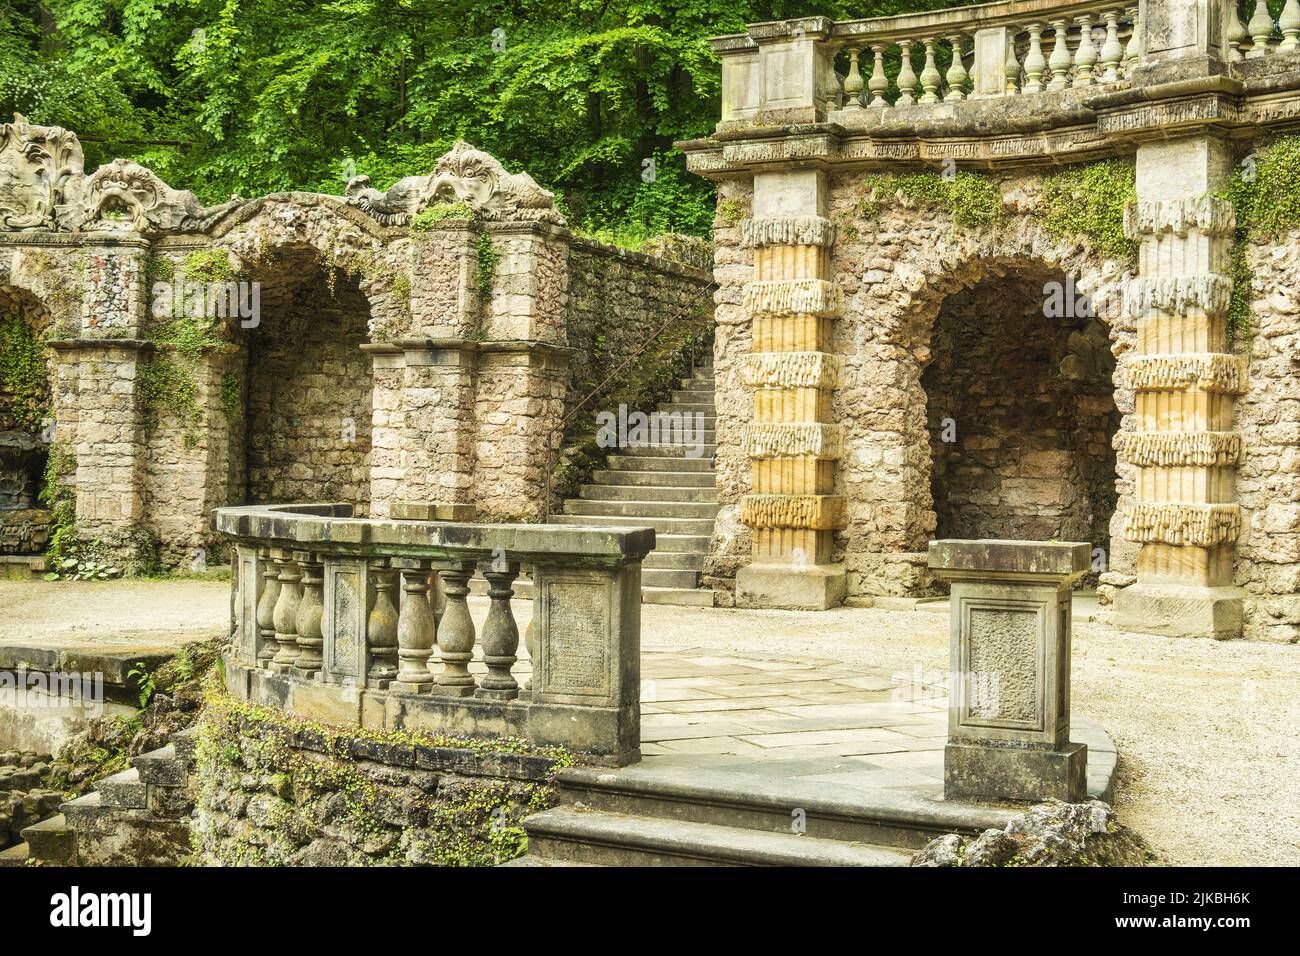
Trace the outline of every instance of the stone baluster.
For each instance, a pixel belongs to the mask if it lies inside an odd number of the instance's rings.
[[[1026,56],[1024,67],[1026,78],[1022,91],[1027,94],[1037,93],[1043,91],[1042,77],[1047,68],[1047,63],[1042,51],[1041,37],[1043,28],[1041,23],[1032,23],[1027,28],[1029,35],[1029,49]]]
[[[874,55],[873,70],[868,86],[871,93],[870,105],[882,107],[889,105],[884,96],[889,84],[885,69],[884,59],[885,45],[877,44],[871,47]]]
[[[964,100],[965,96],[964,86],[968,78],[968,74],[963,65],[962,46],[963,37],[960,33],[949,38],[952,52],[952,61],[946,77],[948,89],[944,97],[944,102]]]
[[[1054,44],[1048,63],[1053,75],[1047,87],[1048,91],[1058,91],[1066,89],[1069,85],[1069,75],[1072,63],[1072,57],[1067,43],[1068,21],[1064,19],[1060,19],[1051,22],[1054,36]]]
[[[292,554],[302,573],[301,582],[302,590],[294,620],[297,650],[294,667],[299,676],[312,677],[321,671],[323,664],[323,636],[322,629],[323,605],[323,562],[319,555],[303,551]]]
[[[1248,24],[1248,28],[1252,41],[1252,47],[1246,55],[1247,58],[1259,58],[1267,55],[1269,42],[1273,33],[1274,25],[1266,0],[1256,0],[1255,10]]]
[[[856,48],[852,48],[848,51],[850,60],[847,73],[843,81],[843,88],[846,100],[844,109],[855,110],[860,109],[864,106],[861,99],[864,86],[859,64],[860,51]]]
[[[1141,43],[1139,13],[1139,8],[1135,6],[1127,9],[1125,15],[1131,25],[1131,32],[1124,52],[1124,64],[1125,76],[1129,75],[1133,67],[1137,65],[1141,56]]]
[[[1113,10],[1107,12],[1103,15],[1106,21],[1106,39],[1101,51],[1100,60],[1103,68],[1102,81],[1109,84],[1120,79],[1119,67],[1123,56],[1123,48],[1119,41],[1119,11]]]
[[[900,93],[895,106],[909,106],[916,103],[915,92],[918,80],[911,63],[911,49],[913,41],[905,40],[899,42],[901,53],[901,66],[896,80]]]
[[[923,41],[925,49],[925,64],[920,77],[920,82],[924,92],[919,101],[922,104],[931,104],[939,102],[938,92],[941,82],[941,77],[935,63],[935,39],[926,37]]]
[[[427,692],[434,684],[429,664],[435,640],[436,625],[428,594],[429,590],[428,578],[430,562],[426,559],[394,558],[389,563],[399,572],[403,594],[397,621],[398,673],[391,687],[398,690],[414,693]]]
[[[1248,38],[1247,27],[1242,21],[1235,4],[1231,4],[1229,12],[1229,20],[1226,41],[1230,49],[1229,62],[1240,62],[1244,60],[1245,55],[1242,49]]]
[[[290,550],[272,549],[272,558],[279,569],[280,592],[273,612],[273,618],[277,651],[270,668],[280,673],[291,673],[298,654],[295,621],[299,602],[301,598],[301,577]]]
[[[477,696],[498,699],[513,699],[519,696],[519,687],[511,672],[516,661],[519,642],[519,631],[510,603],[513,592],[513,583],[520,571],[518,563],[487,562],[479,566],[489,585],[488,597],[491,601],[482,636],[483,655],[488,671],[477,690]]]
[[[393,575],[383,566],[382,560],[372,570],[374,582],[374,602],[367,619],[367,646],[369,655],[368,678],[373,685],[382,688],[397,677],[398,641],[398,613],[390,594],[394,585]]]
[[[278,646],[275,637],[274,611],[280,595],[281,588],[278,577],[279,571],[271,559],[271,552],[269,548],[261,548],[258,553],[263,562],[263,589],[257,605],[256,621],[258,630],[259,648],[257,659],[259,666],[266,667],[277,654]]]
[[[1004,68],[1005,74],[1005,94],[1010,95],[1016,95],[1019,91],[1022,67],[1016,56],[1015,43],[1016,30],[1013,28],[1008,30],[1006,55]]]
[[[460,560],[438,560],[433,563],[445,587],[446,605],[438,625],[437,640],[442,670],[437,674],[434,693],[446,696],[471,696],[475,689],[475,680],[468,668],[473,656],[475,641],[475,627],[469,612],[466,599],[469,592],[468,582],[473,573],[474,563]]]
[[[1290,52],[1300,48],[1300,0],[1287,0],[1279,19],[1278,25],[1283,35],[1283,39],[1278,48],[1278,52]]]
[[[1092,37],[1092,14],[1081,14],[1075,19],[1079,26],[1080,38],[1074,58],[1075,72],[1072,86],[1077,87],[1085,87],[1090,85],[1094,82],[1093,69],[1098,59],[1098,51]]]

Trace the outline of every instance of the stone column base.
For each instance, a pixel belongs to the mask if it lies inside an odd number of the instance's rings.
[[[847,579],[845,569],[839,565],[816,565],[797,570],[788,565],[751,565],[738,570],[736,581],[735,601],[737,607],[823,610],[838,606],[843,603],[847,593]]]
[[[1057,749],[1013,745],[992,745],[975,742],[949,742],[945,748],[944,771],[944,793],[946,799],[1001,799],[1036,802],[1051,799],[1078,803],[1086,798],[1087,748],[1085,744],[1068,743]]]
[[[1217,639],[1231,639],[1242,637],[1243,603],[1244,591],[1234,587],[1163,586],[1139,583],[1116,592],[1113,624],[1117,629],[1169,636],[1210,637]]]

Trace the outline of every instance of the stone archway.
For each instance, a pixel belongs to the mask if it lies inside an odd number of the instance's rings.
[[[15,287],[0,285],[0,556],[43,552],[49,536],[49,515],[40,505],[39,493],[50,450],[54,396],[52,367],[45,343],[53,321],[50,312],[35,295]]]
[[[234,486],[244,501],[253,504],[292,501],[341,501],[351,503],[360,517],[368,513],[372,436],[372,362],[362,348],[369,341],[370,305],[356,278],[320,261],[317,252],[307,245],[275,248],[245,270],[249,281],[258,284],[261,310],[256,325],[238,330],[243,387],[241,432],[231,445],[243,449],[243,476]]]
[[[926,394],[931,461],[931,489],[937,538],[993,538],[1085,541],[1108,555],[1111,522],[1116,506],[1116,455],[1111,443],[1120,423],[1112,376],[1115,364],[1106,327],[1064,271],[1040,263],[1020,261],[986,270],[979,280],[945,298],[933,323],[929,361],[920,380]]]

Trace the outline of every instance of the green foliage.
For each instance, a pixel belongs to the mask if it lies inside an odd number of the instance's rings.
[[[674,231],[707,235],[712,185],[685,172],[684,158],[670,150],[675,140],[706,135],[720,112],[720,69],[706,39],[758,21],[820,14],[842,19],[958,5],[961,0],[770,0],[337,0],[0,0],[0,116],[19,109],[36,122],[70,127],[81,133],[90,168],[119,155],[147,164],[174,186],[193,189],[207,202],[293,189],[339,192],[350,175],[365,174],[381,189],[405,174],[425,173],[456,138],[465,138],[562,195],[574,226],[592,230],[623,222],[639,232]],[[653,181],[644,180],[646,159],[656,159]]]
[[[128,672],[127,676],[135,682],[138,701],[141,709],[147,708],[156,690],[156,684],[154,676],[143,662],[137,662]]]
[[[410,226],[411,231],[416,234],[427,232],[439,223],[450,221],[475,221],[474,211],[466,204],[462,202],[444,203],[439,202],[431,205],[413,217]]]
[[[174,418],[182,430],[182,440],[186,448],[197,446],[202,415],[198,400],[198,382],[203,356],[209,351],[223,344],[217,320],[208,317],[180,315],[160,322],[146,334],[158,347],[149,360],[140,366],[138,383],[144,406],[154,422],[160,421],[167,416]],[[223,377],[221,399],[229,415],[239,402],[239,384],[237,378],[231,383]],[[196,263],[198,269],[217,269],[213,263]],[[197,280],[195,281],[228,281],[228,277]]]
[[[476,239],[477,291],[480,307],[486,308],[492,297],[496,269],[500,259],[500,255],[496,250],[489,233],[481,232]]]
[[[949,176],[930,172],[899,175],[880,174],[864,177],[868,193],[858,206],[858,212],[865,217],[876,216],[883,205],[902,196],[913,205],[950,211],[955,228],[974,228],[993,225],[1005,218],[998,181],[978,173],[961,171]]]
[[[1131,263],[1135,261],[1138,243],[1124,234],[1124,209],[1136,200],[1135,167],[1130,161],[1109,160],[1101,162],[1071,167],[1045,177],[1043,222],[1048,231],[1059,237],[1069,238],[1082,237],[1099,253]]]
[[[1252,327],[1251,301],[1253,296],[1253,272],[1250,268],[1247,253],[1251,243],[1275,240],[1289,230],[1300,226],[1300,187],[1296,178],[1300,175],[1300,135],[1282,135],[1241,161],[1221,196],[1231,202],[1235,211],[1237,227],[1231,251],[1231,268],[1233,291],[1228,318],[1229,344],[1248,340]]]
[[[44,575],[48,581],[60,577],[59,570],[67,560],[74,558],[77,536],[75,524],[76,506],[76,495],[72,480],[76,470],[76,456],[60,443],[55,442],[50,445],[41,488],[38,494],[39,501],[51,514],[51,531],[46,553],[49,566],[56,569]]]
[[[41,431],[49,409],[49,380],[46,351],[39,335],[20,314],[0,316],[0,401],[0,428],[13,427],[33,433]]]
[[[232,371],[224,373],[221,388],[221,398],[222,406],[227,416],[232,422],[240,419],[243,413],[242,394],[242,387],[240,379],[237,373]]]

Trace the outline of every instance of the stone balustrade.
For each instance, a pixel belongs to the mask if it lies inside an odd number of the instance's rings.
[[[405,729],[444,734],[521,736],[535,743],[561,745],[618,765],[639,758],[640,566],[655,543],[654,530],[482,524],[353,518],[347,504],[226,507],[215,511],[215,527],[233,541],[235,554],[232,584],[232,641],[226,668],[227,684],[236,697],[327,722],[389,731]],[[532,667],[532,680],[523,687],[514,674],[521,634],[509,600],[522,564],[531,568],[536,596],[527,645]],[[469,580],[478,572],[487,580],[490,606],[480,632],[469,612]],[[478,647],[486,674],[472,667]]]
[[[1277,21],[1273,20],[1266,0],[1255,0],[1253,13],[1247,22],[1243,23],[1234,4],[1229,7],[1229,26],[1226,38],[1231,51],[1230,61],[1237,62],[1247,59],[1258,59],[1274,53],[1289,53],[1300,49],[1300,0],[1287,0]]]
[[[1053,92],[1115,82],[1125,78],[1140,59],[1137,24],[1138,7],[1112,3],[1016,3],[983,6],[927,15],[911,15],[836,23],[830,32],[829,46],[841,51],[843,110],[850,111],[930,104],[976,98]],[[936,64],[940,58],[949,64],[942,72]]]

